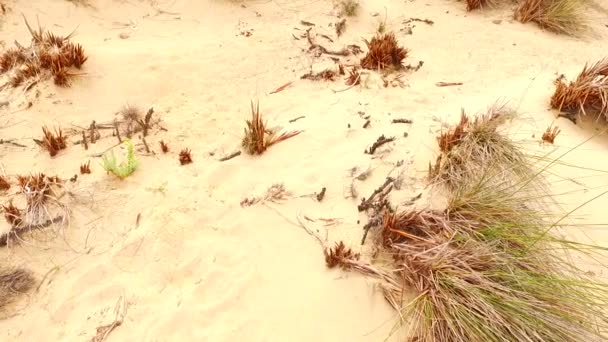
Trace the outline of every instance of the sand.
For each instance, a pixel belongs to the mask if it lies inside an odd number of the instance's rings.
[[[467,14],[464,3],[453,1],[363,1],[358,17],[349,20],[345,34],[337,40],[329,24],[338,21],[329,1],[246,1],[242,4],[218,0],[129,1],[93,0],[93,7],[75,5],[73,1],[4,1],[10,10],[0,17],[2,39],[7,47],[15,40],[27,45],[30,37],[20,13],[58,34],[66,35],[77,28],[73,41],[81,43],[90,57],[71,88],[59,88],[50,81],[42,82],[29,91],[6,89],[0,92],[0,101],[10,102],[0,109],[0,139],[11,139],[27,147],[0,144],[0,162],[9,176],[39,171],[70,179],[84,162],[91,161],[92,173],[70,183],[72,215],[69,226],[55,235],[48,231],[1,250],[0,255],[6,263],[27,267],[37,274],[41,284],[21,302],[12,316],[0,322],[2,341],[90,341],[98,327],[114,322],[117,303],[126,308],[123,323],[106,336],[108,341],[383,341],[399,319],[369,278],[325,268],[321,246],[297,224],[297,215],[314,219],[309,224],[330,242],[343,240],[357,252],[370,253],[359,243],[366,217],[356,211],[358,200],[349,198],[349,168],[374,169],[369,178],[356,183],[360,198],[372,193],[398,161],[403,161],[404,181],[398,196],[407,199],[422,192],[428,164],[437,154],[434,137],[444,123],[455,122],[462,107],[474,114],[502,98],[509,101],[523,116],[510,130],[521,146],[558,156],[595,134],[595,128],[556,118],[548,103],[558,73],[573,78],[586,62],[605,57],[602,45],[608,38],[608,1],[598,2],[590,17],[595,36],[579,39],[559,36],[513,21],[510,7]],[[302,19],[316,24],[315,33],[331,35],[334,45],[317,35],[317,42],[337,48],[371,38],[386,9],[387,26],[410,51],[406,64],[425,63],[420,70],[404,74],[402,87],[385,87],[376,75],[365,79],[364,86],[345,90],[344,81],[318,82],[298,79],[302,74],[334,64],[326,57],[315,59],[308,54]],[[31,140],[41,136],[41,126],[88,127],[91,121],[109,122],[125,103],[153,109],[165,130],[154,130],[146,139],[155,154],[146,154],[139,139],[135,139],[141,166],[131,177],[121,180],[105,174],[96,155],[118,143],[114,137],[105,137],[87,149],[72,144],[53,159]],[[583,168],[556,166],[553,188],[565,213],[606,190],[606,137],[599,135],[564,157],[563,161]],[[260,101],[261,112],[271,125],[304,132],[269,149],[264,155],[254,157],[244,154],[223,163],[218,159],[239,149],[251,99]],[[241,207],[243,198],[259,195],[274,183],[282,183],[295,195],[286,201]],[[573,214],[577,224],[600,224],[608,221],[604,198],[599,198]],[[608,247],[608,234],[602,225],[579,225],[567,234]],[[398,138],[374,157],[362,152],[381,134]],[[540,135],[551,122],[562,130],[554,145],[540,145]],[[180,166],[177,154],[184,147],[192,150],[193,164]],[[410,18],[431,19],[434,25],[416,22],[409,35],[404,21]],[[324,187],[328,188],[322,203],[307,195],[317,193]],[[0,196],[2,204],[14,197],[16,187]],[[391,124],[394,118],[410,118],[414,124]],[[171,153],[161,154],[159,140],[167,141]],[[463,82],[460,86],[437,87],[436,82]],[[288,82],[294,82],[279,93],[270,93]],[[400,330],[390,340],[404,340]],[[369,128],[363,128],[367,114],[371,116]],[[9,225],[2,220],[0,227],[5,232]],[[328,226],[322,219],[335,219]]]

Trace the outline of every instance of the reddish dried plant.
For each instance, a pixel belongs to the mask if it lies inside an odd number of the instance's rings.
[[[589,110],[595,112],[598,116],[602,116],[608,119],[608,57],[599,61],[590,67],[586,64],[576,80],[568,83],[562,78],[558,78],[555,83],[556,89],[551,98],[551,107],[560,111],[572,114],[582,114],[586,115]]]
[[[2,176],[0,176],[0,191],[4,191],[10,189],[10,184],[6,178]]]
[[[333,268],[338,266],[344,269],[348,269],[352,267],[352,262],[360,259],[360,253],[355,253],[349,248],[345,246],[344,242],[340,241],[341,242],[336,243],[334,247],[324,250],[326,265],[329,268]]]
[[[437,137],[439,147],[441,152],[448,153],[454,146],[458,145],[467,134],[467,129],[469,125],[469,119],[464,110],[462,108],[460,122],[446,132],[441,133],[439,137]]]
[[[478,9],[486,8],[494,6],[494,1],[490,0],[466,0],[467,6],[466,11],[470,11]]]
[[[169,152],[169,148],[167,143],[162,140],[159,143],[162,151],[163,153],[167,153]]]
[[[11,202],[7,205],[3,205],[2,207],[4,212],[4,216],[7,222],[13,227],[19,226],[22,222],[23,221],[22,216],[22,210],[14,206],[15,205]]]
[[[400,47],[394,33],[390,32],[385,34],[378,34],[373,37],[371,41],[365,41],[369,51],[365,57],[361,61],[361,67],[372,70],[381,69],[392,67],[399,69],[403,67],[402,62],[407,56],[409,50],[404,48]]]
[[[259,102],[255,107],[252,100],[251,107],[252,119],[246,121],[247,126],[244,131],[244,136],[242,140],[242,145],[246,152],[252,155],[256,155],[261,154],[271,146],[275,144],[295,136],[301,133],[301,131],[293,131],[277,135],[276,131],[267,128],[265,123],[262,118],[259,107]]]
[[[37,204],[44,203],[53,192],[53,186],[61,184],[61,180],[56,176],[51,177],[47,176],[42,173],[25,176],[18,175],[17,178],[21,193],[26,194],[27,203],[28,207]]]
[[[192,160],[191,153],[190,149],[184,149],[180,152],[179,156],[179,160],[181,165],[184,165],[192,163]]]
[[[542,141],[552,144],[553,144],[555,139],[559,134],[562,131],[556,126],[552,126],[550,125],[543,134],[542,137]]]
[[[358,69],[357,68],[353,68],[349,70],[349,75],[346,79],[346,85],[351,86],[360,84],[360,73]]]
[[[49,130],[44,126],[42,128],[44,135],[42,142],[42,146],[48,151],[51,157],[55,156],[61,150],[65,149],[67,145],[66,144],[66,139],[63,135],[61,129],[56,129],[54,133]]]
[[[80,173],[83,174],[89,174],[91,173],[90,166],[90,161],[89,161],[86,163],[81,164],[80,169]]]

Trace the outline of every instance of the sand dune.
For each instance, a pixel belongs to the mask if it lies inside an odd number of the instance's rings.
[[[369,278],[325,268],[321,246],[296,223],[298,214],[317,220],[310,224],[328,237],[329,242],[344,240],[366,256],[370,250],[359,245],[366,216],[357,212],[355,199],[344,198],[350,187],[349,168],[374,169],[369,178],[356,184],[360,196],[366,196],[381,183],[397,161],[405,161],[404,185],[396,196],[408,199],[422,192],[428,164],[437,154],[434,137],[444,122],[454,123],[463,107],[474,114],[502,98],[515,105],[523,117],[510,129],[515,139],[531,149],[560,154],[589,137],[595,130],[556,118],[548,103],[558,73],[574,77],[586,62],[604,58],[603,42],[608,38],[607,15],[594,11],[592,25],[596,36],[579,39],[544,32],[534,25],[515,22],[510,7],[467,13],[462,2],[363,1],[358,17],[349,20],[346,33],[338,39],[329,24],[338,21],[329,1],[245,1],[242,6],[229,1],[140,1],[92,0],[93,8],[66,1],[19,1],[4,1],[10,10],[0,17],[2,39],[6,48],[16,40],[26,45],[31,38],[21,15],[60,35],[77,30],[72,40],[82,44],[90,57],[70,88],[57,87],[52,81],[41,82],[28,91],[19,88],[0,90],[0,102],[9,101],[0,111],[0,138],[27,146],[0,144],[0,161],[8,176],[40,172],[68,179],[78,172],[79,165],[90,160],[92,173],[70,183],[72,216],[69,226],[58,233],[38,233],[0,252],[6,263],[26,267],[36,274],[41,284],[18,305],[16,315],[0,322],[3,341],[90,341],[97,327],[113,323],[117,303],[127,308],[122,325],[108,334],[108,340],[167,341],[383,341],[399,319]],[[335,43],[319,40],[337,50],[347,44],[365,45],[361,39],[372,37],[387,8],[387,26],[410,51],[406,64],[424,63],[421,69],[403,76],[404,87],[386,87],[371,75],[364,87],[347,88],[341,80],[334,82],[300,80],[300,75],[332,65],[331,58],[312,59],[300,20],[316,23],[315,32],[333,37]],[[164,130],[154,129],[146,139],[154,154],[147,153],[136,138],[140,166],[133,175],[121,181],[105,173],[96,154],[107,150],[118,142],[108,134],[87,149],[71,143],[53,159],[31,140],[42,136],[41,126],[81,129],[95,122],[111,122],[126,103],[153,110]],[[587,169],[557,166],[553,192],[566,194],[558,199],[566,211],[606,190],[606,138],[598,136],[563,158],[567,162]],[[271,147],[263,156],[242,155],[221,163],[219,159],[239,149],[251,99],[258,99],[265,120],[286,130],[304,130],[301,134]],[[241,207],[242,199],[262,194],[274,183],[282,183],[295,197],[283,202]],[[590,223],[607,222],[602,198],[577,211],[573,219]],[[606,247],[608,240],[604,227],[594,226],[568,233]],[[387,151],[373,157],[362,152],[381,134],[398,137]],[[554,145],[540,145],[540,135],[552,121],[562,130]],[[193,164],[180,166],[177,155],[182,148],[192,149]],[[434,25],[417,22],[407,35],[408,18],[430,18]],[[324,187],[328,188],[322,203],[307,195],[318,193]],[[169,143],[170,153],[162,154],[158,144],[161,139]],[[394,118],[410,118],[413,124],[391,124]],[[15,196],[16,188],[0,196],[3,203]],[[462,82],[460,86],[436,87],[436,82]],[[269,93],[288,82],[294,83],[276,94]],[[322,218],[336,220],[326,227]],[[10,227],[3,221],[0,225],[5,232]],[[392,339],[404,340],[398,331]],[[369,129],[363,126],[369,114]],[[78,141],[78,133],[67,140]]]

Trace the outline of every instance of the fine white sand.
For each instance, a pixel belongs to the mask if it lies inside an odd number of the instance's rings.
[[[10,102],[0,109],[0,137],[28,146],[0,145],[0,161],[8,176],[40,172],[68,179],[78,173],[79,165],[90,160],[92,172],[69,184],[73,197],[71,223],[55,238],[49,232],[28,237],[24,243],[0,250],[4,263],[33,269],[41,283],[19,306],[13,316],[0,322],[2,341],[80,341],[92,339],[98,327],[114,322],[116,302],[124,298],[127,308],[123,323],[108,335],[108,341],[383,341],[398,319],[372,281],[356,274],[326,269],[320,245],[296,223],[298,214],[317,221],[308,223],[330,242],[343,240],[357,252],[369,253],[360,243],[366,216],[357,212],[358,199],[345,198],[350,184],[349,168],[374,169],[369,179],[355,183],[361,198],[379,186],[397,161],[404,160],[405,178],[397,197],[409,198],[423,191],[428,164],[437,155],[435,137],[444,123],[455,122],[462,108],[473,114],[501,99],[508,100],[523,116],[510,130],[522,145],[557,157],[591,136],[598,130],[559,118],[548,108],[554,80],[561,73],[573,79],[585,63],[604,58],[608,31],[607,1],[602,0],[590,15],[595,36],[582,39],[559,36],[513,21],[511,7],[467,13],[462,1],[430,1],[364,0],[357,18],[349,18],[345,34],[338,39],[329,24],[338,21],[330,1],[244,1],[200,0],[196,1],[90,0],[94,8],[74,5],[74,1],[1,0],[10,10],[0,17],[0,37],[7,48],[16,40],[25,45],[31,40],[21,14],[57,34],[67,35],[77,28],[73,41],[82,44],[90,58],[71,88],[58,88],[49,79],[26,92],[23,88],[0,90],[0,101]],[[300,20],[315,23],[316,42],[335,49],[371,38],[386,9],[388,28],[410,52],[405,64],[425,63],[420,70],[403,75],[404,86],[384,88],[378,76],[368,76],[362,86],[334,93],[347,87],[341,79],[334,82],[299,80],[302,74],[334,65],[328,57],[312,58]],[[116,139],[108,135],[87,149],[73,144],[52,158],[31,140],[42,136],[42,124],[67,130],[113,120],[117,111],[127,103],[154,110],[166,131],[154,130],[147,140],[155,155],[146,155],[140,140],[135,138],[141,167],[123,182],[103,172],[100,158],[91,156],[115,145]],[[608,183],[607,139],[600,135],[563,157],[563,162],[583,168],[556,166],[552,188],[565,212],[602,193]],[[242,155],[222,163],[218,159],[239,149],[251,99],[260,101],[261,112],[270,125],[305,132],[274,146],[261,156]],[[608,246],[608,235],[601,223],[607,223],[606,199],[601,197],[575,213],[572,221],[591,225],[574,227],[567,234]],[[283,202],[240,207],[243,198],[259,195],[274,183],[282,183],[295,197]],[[362,152],[382,134],[398,138],[373,157]],[[562,130],[554,145],[540,145],[540,136],[551,122]],[[180,167],[177,155],[182,148],[191,148],[194,163]],[[434,25],[415,22],[410,35],[403,22],[410,18],[431,19]],[[322,203],[305,196],[319,192],[323,186],[328,190]],[[16,186],[0,196],[2,205],[16,196]],[[162,139],[170,145],[170,154],[161,154],[158,143]],[[414,124],[391,124],[394,118],[411,118]],[[461,86],[437,87],[436,82],[463,82]],[[269,93],[289,81],[294,83],[279,93]],[[366,116],[371,115],[369,128],[363,128]],[[320,219],[338,219],[328,226]],[[331,43],[319,35],[326,34],[336,42]],[[9,225],[2,220],[0,227],[5,232]],[[392,339],[403,340],[400,331]]]

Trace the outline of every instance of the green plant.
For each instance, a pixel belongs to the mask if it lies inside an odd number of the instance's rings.
[[[515,12],[514,18],[522,23],[526,23],[531,21],[536,23],[542,28],[557,33],[572,35],[578,35],[587,29],[587,26],[583,11],[583,3],[579,0],[523,0]]]
[[[125,178],[132,174],[137,168],[139,163],[135,156],[134,150],[134,146],[131,140],[125,140],[124,144],[127,148],[127,159],[119,164],[113,151],[110,151],[110,155],[103,155],[102,166],[106,172],[111,173],[121,179]]]

